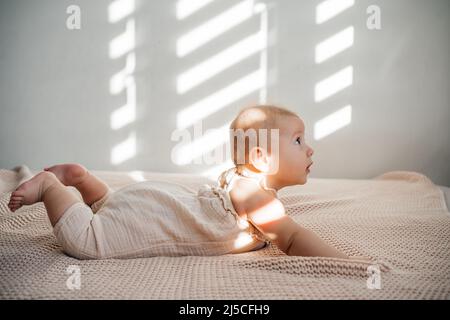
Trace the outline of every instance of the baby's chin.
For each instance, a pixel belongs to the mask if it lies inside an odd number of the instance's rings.
[[[307,183],[307,176],[302,176],[304,177],[300,177],[294,181],[293,181],[287,185],[285,186],[290,186],[303,185]]]
[[[308,179],[308,174],[306,173],[305,172],[304,176],[299,179],[299,183],[297,184],[303,185],[307,183]]]

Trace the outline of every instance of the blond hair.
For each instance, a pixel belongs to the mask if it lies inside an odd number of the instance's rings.
[[[252,166],[249,162],[250,143],[248,135],[244,137],[244,163],[239,163],[239,149],[238,136],[236,136],[236,131],[246,132],[250,129],[256,130],[265,129],[270,132],[273,129],[280,129],[280,120],[288,116],[300,117],[297,114],[283,107],[272,105],[254,105],[242,109],[231,123],[230,126],[230,143],[232,158],[235,167],[228,169],[221,173],[218,179],[218,184],[222,189],[229,185],[228,177],[231,172],[240,174],[244,168],[252,170]],[[260,147],[260,136],[256,134],[256,145]],[[265,139],[268,143],[267,148],[270,153],[270,143],[271,139]]]

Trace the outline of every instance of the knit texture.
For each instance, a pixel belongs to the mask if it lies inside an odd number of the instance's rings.
[[[22,207],[14,213],[10,212],[7,205],[11,193],[19,183],[30,178],[33,173],[24,165],[11,170],[0,170],[0,299],[450,299],[450,216],[441,191],[426,176],[415,172],[399,171],[389,172],[368,180],[334,179],[310,179],[306,185],[283,188],[278,194],[288,213],[296,222],[314,231],[331,244],[350,255],[366,255],[377,260],[376,267],[380,269],[381,289],[370,289],[367,284],[369,263],[331,258],[287,256],[273,245],[253,252],[215,256],[158,257],[131,259],[79,260],[65,255],[56,240],[42,203]],[[120,172],[94,171],[96,175],[105,180],[113,190],[142,179],[173,181],[191,188],[197,188],[212,181],[196,175],[145,172],[139,175]],[[66,283],[71,276],[67,269],[74,264],[80,271],[80,288],[70,290]]]

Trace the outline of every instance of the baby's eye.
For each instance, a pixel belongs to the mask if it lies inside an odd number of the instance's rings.
[[[301,139],[299,136],[296,140],[297,143],[298,141],[298,144],[301,144]]]

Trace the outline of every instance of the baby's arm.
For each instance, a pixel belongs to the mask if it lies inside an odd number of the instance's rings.
[[[296,256],[311,256],[332,257],[348,259],[347,255],[328,244],[312,231],[305,228],[299,225],[288,216],[285,216],[273,224],[275,229],[279,229],[278,234],[286,233],[286,236],[279,238],[284,240],[279,243],[281,250],[285,252],[287,255]]]
[[[285,214],[285,210],[281,201],[266,194],[259,194],[251,202],[255,204],[259,202],[258,206],[254,205],[247,208],[247,218],[269,237],[277,246],[277,247],[288,255],[295,256],[315,256],[343,258],[347,260],[348,256],[328,244],[313,232],[299,225],[290,217]]]

